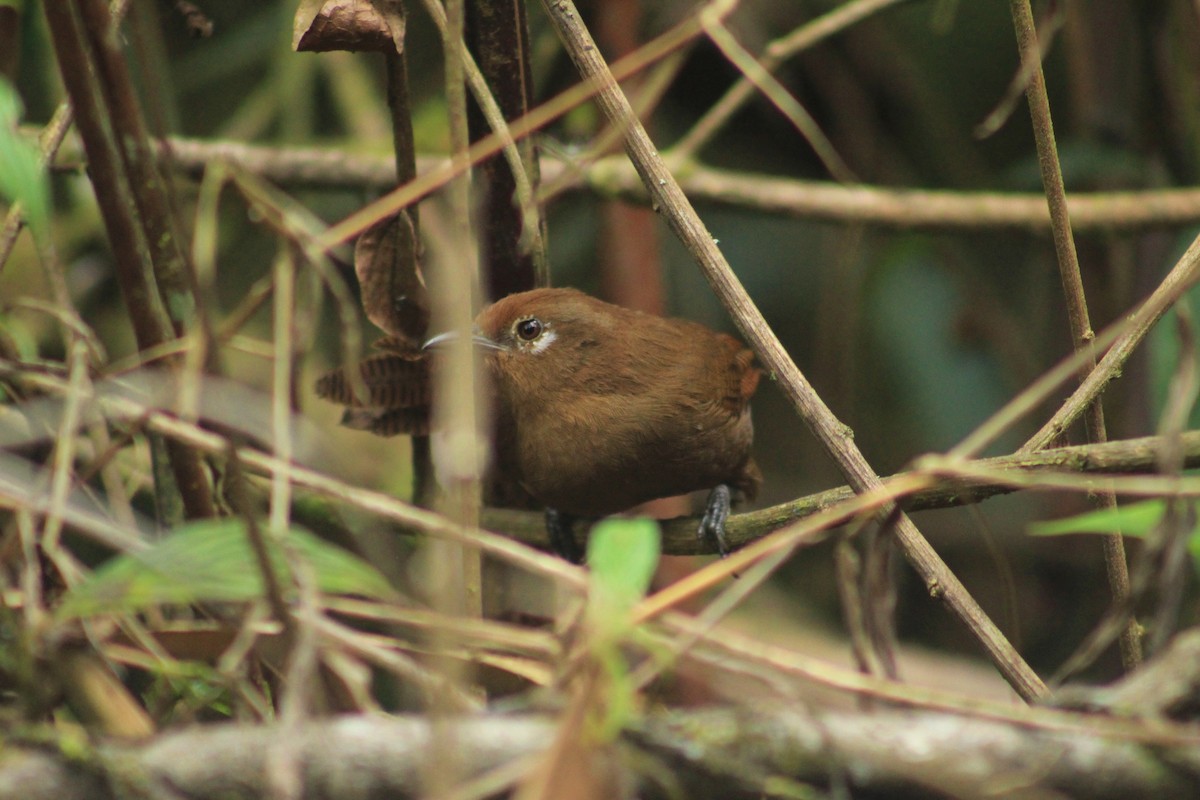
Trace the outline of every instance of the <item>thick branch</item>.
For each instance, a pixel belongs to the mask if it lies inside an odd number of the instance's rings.
[[[691,796],[758,797],[764,784],[780,781],[853,788],[855,797],[985,796],[1000,786],[1019,786],[1028,792],[1061,792],[1069,797],[1122,798],[1146,792],[1157,797],[1191,797],[1200,774],[1200,741],[1161,756],[1150,756],[1134,743],[1039,730],[1027,730],[1007,723],[933,712],[834,713],[810,714],[803,710],[714,710],[679,712],[655,720],[640,740],[651,752],[667,760]],[[1190,767],[1174,772],[1175,760],[1191,759]]]
[[[1002,785],[1095,799],[1136,797],[1191,798],[1200,776],[1200,739],[1184,727],[1147,722],[1144,733],[1155,727],[1167,746],[1147,748],[1143,741],[1089,735],[1080,729],[1056,731],[936,712],[818,713],[776,708],[690,711],[648,716],[624,742],[643,756],[616,760],[605,747],[590,750],[591,767],[611,774],[624,769],[620,783],[644,799],[677,796],[742,798],[780,795],[783,784],[851,787],[855,796],[928,796],[932,788],[956,796],[981,796]],[[167,734],[142,747],[101,746],[90,763],[52,750],[8,745],[0,765],[0,800],[101,800],[134,794],[140,797],[242,798],[271,796],[278,784],[280,763],[302,764],[298,797],[419,797],[431,736],[427,718],[373,716],[319,720],[286,732],[278,727],[214,725]],[[504,767],[514,779],[525,772],[511,769],[515,762],[547,752],[557,726],[554,717],[497,715],[445,723],[457,747],[470,756],[460,760],[469,780]],[[664,763],[670,766],[671,787],[660,784]],[[512,789],[502,782],[490,791]]]

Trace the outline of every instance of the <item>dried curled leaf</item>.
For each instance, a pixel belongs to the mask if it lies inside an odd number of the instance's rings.
[[[365,0],[308,0],[299,6],[294,20],[293,49],[299,52],[351,51],[356,52],[402,52],[405,29],[405,21],[396,3]]]
[[[361,234],[355,245],[355,269],[360,286],[364,310],[370,320],[393,338],[414,346],[422,340],[427,330],[430,316],[429,298],[419,264],[416,230],[408,213],[403,211],[373,225]]]

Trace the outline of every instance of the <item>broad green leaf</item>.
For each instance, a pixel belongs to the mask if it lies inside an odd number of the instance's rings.
[[[1083,533],[1120,533],[1131,536],[1143,536],[1160,521],[1165,509],[1165,503],[1160,500],[1150,500],[1137,503],[1124,504],[1115,509],[1101,509],[1062,519],[1035,523],[1030,525],[1029,530],[1032,535],[1050,536]]]
[[[49,188],[45,170],[39,159],[38,148],[20,134],[17,126],[21,113],[22,105],[16,90],[7,80],[0,78],[0,195],[12,202],[21,202],[25,216],[36,237],[46,236],[49,219]]]
[[[324,593],[334,595],[357,595],[381,599],[394,597],[395,591],[383,575],[373,566],[352,553],[302,529],[294,529],[289,533],[288,543],[305,559],[311,564],[316,576],[317,588]]]
[[[206,520],[182,526],[144,552],[115,557],[67,593],[56,615],[61,620],[107,613],[132,613],[160,604],[183,604],[197,602],[241,602],[263,596],[263,580],[241,519]],[[372,597],[388,597],[393,591],[379,572],[359,558],[303,530],[294,528],[287,533],[286,543],[296,555],[311,564],[319,590],[331,594],[357,594]],[[283,586],[290,586],[284,555],[279,543],[267,535],[270,558]]]

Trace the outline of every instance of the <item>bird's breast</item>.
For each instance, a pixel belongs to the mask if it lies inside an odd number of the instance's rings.
[[[711,488],[720,483],[736,483],[739,472],[748,460],[753,429],[748,408],[733,416],[717,404],[666,403],[651,398],[621,397],[581,397],[572,402],[541,409],[537,414],[515,414],[515,463],[522,485],[538,500],[557,509],[582,516],[602,516],[622,511],[647,500]]]

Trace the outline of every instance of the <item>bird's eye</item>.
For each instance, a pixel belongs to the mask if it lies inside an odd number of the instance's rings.
[[[518,322],[515,329],[519,338],[526,341],[531,341],[539,337],[543,330],[543,325],[541,321],[535,318],[529,318]]]

